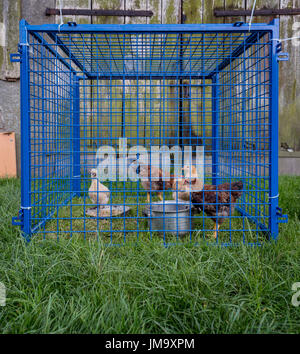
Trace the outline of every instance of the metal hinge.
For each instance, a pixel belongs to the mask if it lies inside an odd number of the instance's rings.
[[[67,24],[71,27],[76,27],[77,25],[77,23],[73,21],[69,21]]]
[[[237,21],[239,22],[236,22],[232,25],[235,27],[240,27],[245,23],[241,21]]]
[[[24,219],[23,217],[24,215],[23,213],[23,209],[20,209],[17,217],[13,217],[12,220],[12,225],[17,226],[21,226],[22,228]]]
[[[278,223],[287,223],[288,221],[288,215],[282,214],[282,209],[278,207],[276,209],[276,214]]]

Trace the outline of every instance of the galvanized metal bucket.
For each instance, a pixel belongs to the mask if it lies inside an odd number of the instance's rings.
[[[148,216],[148,226],[152,231],[162,233],[166,232],[177,236],[184,236],[192,230],[192,219],[190,213],[191,206],[187,203],[178,203],[175,201],[166,201],[162,202],[153,203],[145,208],[145,215]]]

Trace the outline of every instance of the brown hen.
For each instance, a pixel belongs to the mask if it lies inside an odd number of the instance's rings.
[[[215,223],[214,234],[215,239],[220,226],[225,220],[227,218],[233,214],[237,200],[242,196],[243,184],[242,180],[237,182],[221,184],[217,186],[213,185],[204,185],[203,191],[197,192],[192,192],[191,200],[197,210],[203,211],[209,216],[210,216]]]
[[[157,167],[140,163],[140,168],[139,175],[141,178],[141,183],[143,187],[147,192],[147,202],[150,203],[150,192],[157,192],[159,198],[162,202],[163,200],[162,192],[165,190],[169,190],[172,188],[174,177],[171,175],[164,175],[162,170]]]

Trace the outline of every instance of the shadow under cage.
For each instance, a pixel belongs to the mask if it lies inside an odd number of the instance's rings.
[[[250,32],[247,24],[240,23],[220,25],[78,25],[72,22],[65,25],[30,25],[21,19],[19,54],[12,54],[12,61],[21,61],[21,209],[18,217],[13,219],[14,224],[21,226],[24,235],[29,241],[34,234],[47,238],[68,238],[101,239],[104,244],[117,245],[156,238],[168,245],[186,242],[198,243],[201,239],[224,245],[243,243],[254,245],[278,236],[278,224],[287,220],[278,207],[278,61],[283,59],[278,42],[279,21],[275,20],[269,24],[253,24]]]

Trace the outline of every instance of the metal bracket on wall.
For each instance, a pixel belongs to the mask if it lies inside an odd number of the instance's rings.
[[[236,22],[232,25],[235,27],[240,27],[245,23],[241,21],[237,21],[239,22]]]
[[[24,218],[23,211],[24,210],[20,209],[17,217],[12,217],[12,225],[16,226],[20,226],[22,227],[24,223]]]
[[[295,15],[300,15],[300,8],[286,8],[284,9],[265,9],[255,10],[253,14],[253,16],[275,16],[286,15],[284,16],[290,15],[294,16]],[[240,9],[232,10],[223,10],[215,9],[213,14],[217,17],[228,17],[251,16],[252,10],[244,10]]]
[[[282,209],[279,207],[277,207],[276,210],[276,214],[278,222],[279,223],[287,223],[288,221],[288,215],[284,215],[282,212]]]
[[[95,10],[85,9],[62,9],[62,15],[67,16],[67,15],[90,16],[115,16],[138,17],[150,17],[154,16],[152,11],[140,10],[103,10],[99,9]],[[54,15],[60,15],[60,9],[52,8],[47,8],[45,13],[47,16]]]
[[[21,54],[19,53],[14,53],[10,54],[10,60],[12,63],[15,62],[21,62]]]

